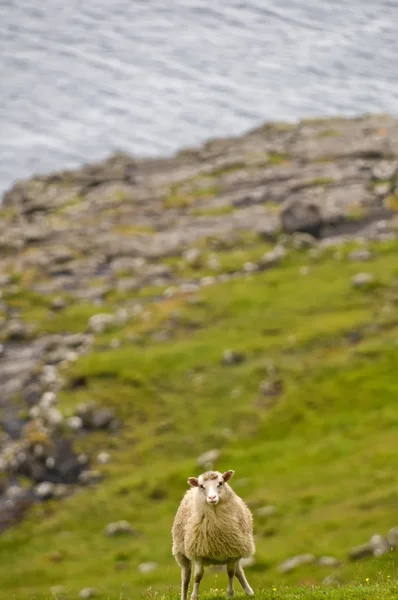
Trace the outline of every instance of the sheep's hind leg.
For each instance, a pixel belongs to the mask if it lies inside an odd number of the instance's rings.
[[[253,590],[250,586],[247,580],[240,562],[239,561],[236,568],[236,572],[235,574],[238,580],[244,591],[247,595],[251,596],[255,595]]]
[[[227,598],[233,598],[234,596],[234,577],[236,573],[236,568],[238,563],[239,562],[235,560],[231,560],[227,563],[228,585],[226,595]]]
[[[187,600],[188,593],[188,589],[191,576],[191,561],[181,554],[179,557],[179,562],[181,569],[181,600]]]
[[[204,568],[202,560],[195,560],[194,563],[194,584],[193,591],[191,596],[191,600],[198,600],[199,596],[199,586],[204,573]]]

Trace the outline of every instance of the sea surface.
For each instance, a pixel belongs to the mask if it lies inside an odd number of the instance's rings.
[[[301,117],[342,114],[353,115],[368,112],[398,112],[398,0],[150,0],[0,0],[0,193],[18,179],[34,174],[72,167],[104,157],[113,150],[126,150],[141,156],[168,155],[185,146],[192,146],[212,136],[238,134],[266,120],[296,120]]]

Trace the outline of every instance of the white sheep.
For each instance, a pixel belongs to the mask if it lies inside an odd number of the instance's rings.
[[[223,474],[216,471],[210,471],[202,474],[198,477],[189,477],[188,482],[191,487],[184,495],[175,517],[172,529],[173,546],[172,552],[181,569],[182,586],[181,591],[181,600],[187,600],[187,596],[193,562],[194,570],[194,587],[190,600],[198,600],[199,585],[204,573],[204,566],[211,564],[226,564],[228,576],[227,598],[232,598],[234,594],[233,580],[235,575],[246,594],[253,597],[254,593],[245,576],[240,559],[254,554],[255,550],[253,535],[253,519],[249,508],[227,483],[234,476],[234,470],[229,470]]]

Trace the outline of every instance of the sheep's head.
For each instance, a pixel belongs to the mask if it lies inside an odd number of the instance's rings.
[[[225,484],[234,476],[234,470],[230,470],[223,473],[223,474],[217,471],[209,471],[200,475],[199,477],[189,477],[188,482],[190,486],[198,489],[198,493],[202,494],[204,499],[206,499],[207,503],[214,506],[218,504],[221,499],[225,496],[226,490]]]

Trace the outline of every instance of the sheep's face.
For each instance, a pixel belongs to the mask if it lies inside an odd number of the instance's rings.
[[[189,486],[197,488],[198,494],[201,494],[208,504],[214,506],[218,504],[222,500],[225,493],[225,485],[234,475],[234,470],[230,470],[222,474],[222,473],[215,471],[210,471],[203,474],[198,477],[190,477],[188,480]]]

